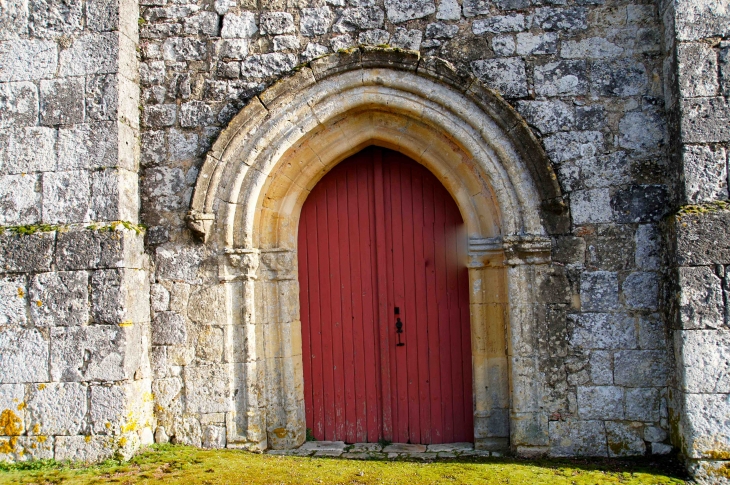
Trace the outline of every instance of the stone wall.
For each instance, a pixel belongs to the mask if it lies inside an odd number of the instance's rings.
[[[184,218],[203,157],[222,128],[254,95],[311,58],[362,43],[412,49],[447,60],[500,92],[527,120],[549,154],[571,210],[573,224],[554,238],[551,282],[557,294],[547,313],[540,315],[540,364],[547,394],[543,418],[549,421],[549,451],[556,455],[583,454],[605,456],[669,452],[666,390],[671,370],[664,321],[659,312],[659,221],[668,210],[666,126],[662,77],[662,31],[657,7],[652,3],[593,0],[576,2],[474,1],[346,2],[226,2],[181,4],[152,1],[141,5],[142,165],[142,214],[148,230],[147,249],[156,259],[156,277],[153,286],[153,363],[159,420],[167,436],[182,442],[215,446],[225,445],[225,414],[239,385],[215,380],[230,364],[229,316],[208,311],[225,301],[226,295],[212,290],[219,281],[216,248],[201,245],[185,227]],[[204,402],[212,395],[222,398],[209,405]]]
[[[98,460],[118,453],[127,457],[143,442],[151,442],[154,427],[149,362],[149,258],[144,254],[143,235],[138,225],[139,99],[137,56],[137,4],[127,1],[8,0],[0,5],[0,369],[0,460],[40,458]]]
[[[728,200],[727,158],[730,141],[730,112],[728,105],[730,84],[730,10],[725,2],[679,0],[663,4],[665,34],[665,93],[673,141],[671,154],[676,173],[673,195],[676,205],[686,206],[666,223],[670,301],[668,319],[672,331],[677,372],[671,387],[671,421],[673,438],[695,473],[703,482],[716,483],[727,474],[730,451],[730,429],[726,421],[730,411],[728,371],[730,365],[727,299],[727,269],[730,259],[727,245],[729,212]]]

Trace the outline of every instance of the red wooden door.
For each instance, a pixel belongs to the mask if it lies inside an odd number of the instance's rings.
[[[397,152],[371,146],[339,164],[317,184],[305,202],[300,219],[298,249],[306,421],[316,439],[355,442],[374,442],[380,439],[423,444],[473,441],[472,383],[468,280],[463,222],[455,202],[435,176],[419,164]],[[399,347],[395,322],[398,316],[404,324]]]

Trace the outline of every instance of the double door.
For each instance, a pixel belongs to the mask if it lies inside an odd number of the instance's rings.
[[[298,251],[306,423],[316,439],[355,442],[376,442],[382,439],[394,442],[428,444],[473,441],[473,412],[468,273],[466,267],[466,236],[461,215],[452,197],[430,171],[402,154],[382,148],[369,147],[337,165],[314,188],[302,208],[298,238]]]

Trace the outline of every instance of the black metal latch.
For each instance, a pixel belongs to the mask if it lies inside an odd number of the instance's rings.
[[[401,342],[401,335],[403,332],[403,323],[398,315],[396,322],[396,332],[398,336],[398,343],[395,345],[399,347],[405,345],[405,343]],[[395,313],[397,316],[400,312],[399,307],[395,307]]]

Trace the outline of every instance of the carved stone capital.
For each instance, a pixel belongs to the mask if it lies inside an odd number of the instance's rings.
[[[205,242],[206,242],[211,232],[212,225],[215,218],[214,213],[208,213],[195,210],[190,210],[185,218],[189,229],[197,236],[201,238]]]
[[[263,264],[263,268],[268,274],[268,278],[275,281],[296,279],[296,253],[290,250],[281,248],[275,248],[277,249],[261,250],[261,260]]]
[[[551,256],[552,242],[550,238],[543,236],[526,234],[528,235],[515,235],[505,236],[503,244],[505,255],[505,265],[512,266],[531,264],[548,264],[551,260]]]
[[[225,260],[224,265],[226,268],[226,280],[236,279],[253,280],[257,279],[260,260],[260,253],[258,249],[240,248],[227,248],[225,251]]]

